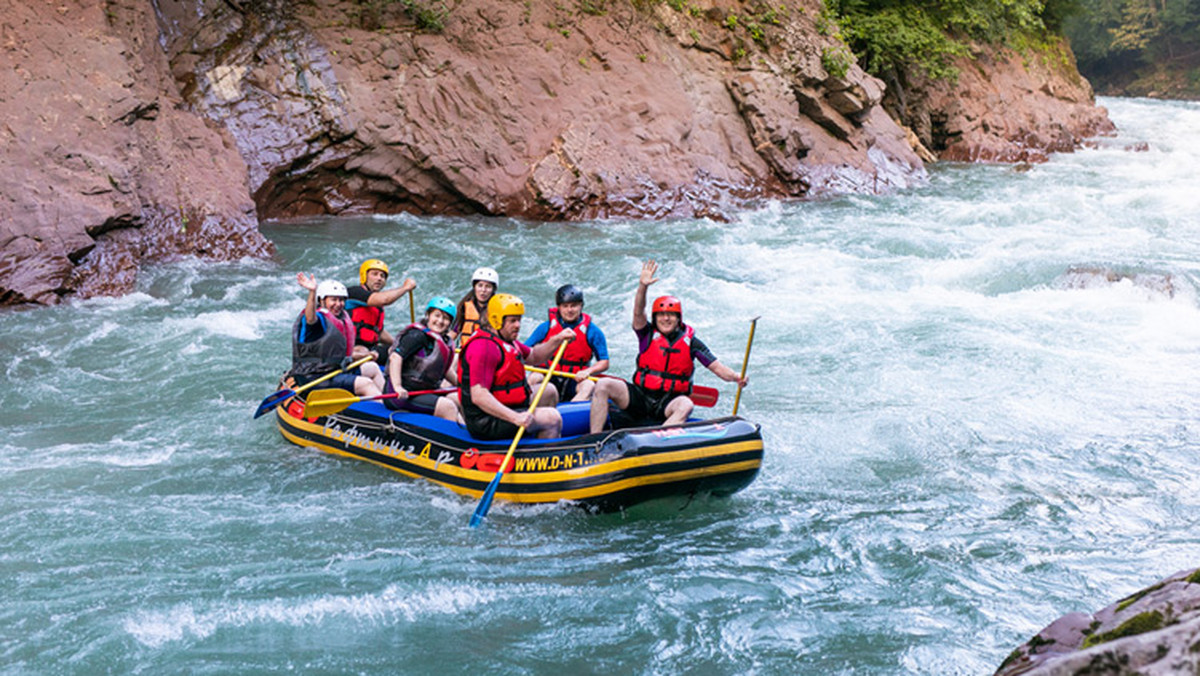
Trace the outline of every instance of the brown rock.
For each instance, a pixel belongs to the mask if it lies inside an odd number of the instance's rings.
[[[0,149],[0,290],[0,303],[55,303],[68,294],[123,293],[133,287],[140,262],[189,255],[222,258],[269,254],[269,245],[257,231],[244,181],[245,165],[218,130],[178,108],[183,103],[157,40],[157,24],[149,4],[133,2],[10,3],[5,14],[6,55],[17,67],[0,79],[4,116]],[[179,214],[192,213],[212,224],[202,229],[186,229]]]
[[[923,144],[944,160],[999,162],[1042,162],[1053,152],[1071,152],[1082,145],[1086,138],[1115,130],[1104,109],[1096,106],[1091,86],[1078,73],[1068,47],[1063,43],[1056,55],[1035,54],[1026,58],[1007,48],[976,46],[974,61],[963,56],[956,64],[960,72],[957,81],[932,81],[918,73],[907,73],[905,81],[890,82],[883,104],[895,117],[915,131]]]
[[[857,69],[826,87],[820,66],[818,39],[810,11],[795,11],[760,44],[724,25],[725,17],[749,11],[739,2],[720,2],[712,8],[719,20],[654,4],[645,10],[614,2],[599,17],[543,0],[522,5],[466,0],[454,6],[440,34],[421,33],[396,6],[374,17],[368,31],[346,20],[353,4],[330,2],[297,5],[294,11],[236,17],[214,1],[202,5],[206,11],[173,11],[171,55],[197,54],[193,104],[229,130],[250,166],[250,183],[261,218],[360,212],[480,213],[513,215],[544,219],[720,214],[724,204],[761,196],[804,196],[826,191],[895,189],[923,179],[925,170],[894,121],[877,112],[883,86]],[[349,46],[371,45],[378,58],[355,59]]]
[[[550,0],[510,3],[464,0],[448,7],[439,33],[424,32],[401,3],[192,0],[84,0],[69,5],[15,4],[4,20],[2,45],[15,67],[0,73],[0,98],[6,114],[0,141],[0,302],[53,302],[68,294],[120,293],[132,287],[140,263],[183,255],[223,258],[270,253],[256,226],[256,218],[365,212],[476,213],[547,219],[690,216],[724,217],[724,209],[759,197],[803,197],[832,192],[878,192],[911,186],[926,177],[916,147],[883,108],[899,99],[856,66],[834,78],[822,67],[822,51],[841,46],[814,25],[819,7],[799,0],[750,31],[746,19],[763,10],[756,4],[716,0],[698,14],[655,3],[607,3],[599,16]],[[960,91],[937,83],[906,85],[900,110],[924,144],[953,159],[1026,160],[1074,147],[1079,137],[1108,121],[1073,72],[1013,68],[1019,61],[1003,52],[990,70],[965,69]]]

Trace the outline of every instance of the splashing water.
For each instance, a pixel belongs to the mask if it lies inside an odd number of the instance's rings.
[[[369,218],[266,225],[279,259],[218,265],[187,263],[146,269],[135,295],[0,313],[3,437],[0,444],[0,662],[17,673],[178,672],[631,673],[989,673],[1021,641],[1065,612],[1097,609],[1176,570],[1200,565],[1200,446],[1194,378],[1200,323],[1196,288],[1200,257],[1200,105],[1108,99],[1121,135],[1022,172],[1007,166],[938,166],[925,188],[888,196],[765,205],[726,225],[703,221],[542,224],[501,219]],[[654,503],[617,515],[591,516],[567,507],[495,506],[483,532],[466,528],[473,502],[370,465],[292,446],[252,412],[289,363],[288,330],[304,298],[293,277],[299,269],[350,282],[366,257],[379,257],[418,282],[418,310],[431,295],[460,296],[480,264],[499,269],[502,288],[527,302],[526,336],[563,282],[577,283],[609,341],[616,374],[629,375],[636,345],[628,324],[639,261],[652,256],[664,264],[655,291],[680,295],[687,319],[724,362],[740,368],[750,317],[761,315],[740,414],[763,424],[768,453],[759,480],[733,498]],[[722,388],[719,415],[732,407],[733,389],[702,371],[697,381]],[[387,309],[392,332],[409,320],[406,300]]]

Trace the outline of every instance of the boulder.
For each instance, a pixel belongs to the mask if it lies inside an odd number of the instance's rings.
[[[1200,568],[1179,572],[1093,614],[1071,613],[1053,622],[1013,652],[995,672],[995,676],[1080,676],[1097,674],[1150,676],[1200,673]]]

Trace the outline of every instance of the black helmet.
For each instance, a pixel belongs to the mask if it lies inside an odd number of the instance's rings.
[[[567,284],[557,289],[556,294],[556,305],[561,305],[565,303],[571,303],[576,302],[583,303],[584,299],[582,290],[571,284]]]

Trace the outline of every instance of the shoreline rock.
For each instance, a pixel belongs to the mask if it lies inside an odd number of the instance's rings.
[[[16,66],[0,86],[6,117],[0,159],[0,304],[55,303],[70,295],[120,294],[132,289],[141,263],[191,256],[217,260],[272,254],[257,227],[259,219],[364,213],[483,214],[546,220],[693,217],[721,218],[758,200],[901,190],[924,182],[923,146],[951,159],[1036,160],[1051,151],[1070,150],[1108,119],[1090,100],[1090,89],[1057,82],[1072,73],[1001,74],[1027,68],[1012,57],[996,58],[961,97],[952,88],[929,84],[907,90],[906,130],[886,112],[895,96],[850,61],[838,67],[839,42],[818,27],[819,3],[803,0],[772,8],[731,0],[693,4],[604,2],[569,6],[544,0],[515,3],[463,0],[441,17],[442,31],[426,33],[400,3],[366,4],[356,1],[86,0],[73,4],[18,6],[0,25],[0,46]],[[999,102],[1012,105],[1002,120],[978,112]],[[935,127],[962,140],[948,145]]]
[[[995,676],[1058,676],[1094,674],[1128,675],[1185,674],[1200,673],[1200,568],[1176,573],[1093,614],[1077,612],[1067,614],[1049,625],[1013,652],[995,672]]]
[[[5,122],[0,129],[0,207],[0,304],[36,303],[55,304],[68,295],[118,294],[130,290],[141,263],[192,255],[213,259],[270,254],[272,247],[259,232],[244,181],[245,165],[221,130],[184,110],[158,42],[155,18],[147,3],[132,1],[13,5],[3,20],[0,47],[15,66],[0,83]]]

